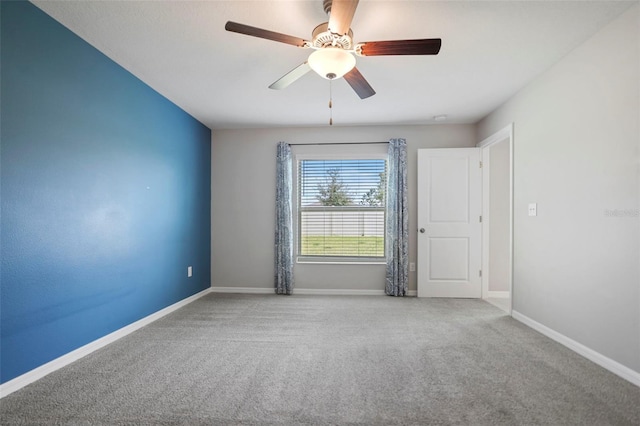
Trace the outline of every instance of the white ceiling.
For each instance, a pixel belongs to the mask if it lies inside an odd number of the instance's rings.
[[[305,60],[312,51],[284,44],[224,31],[225,21],[230,20],[308,39],[316,25],[327,20],[320,1],[51,1],[35,0],[36,5],[173,102],[212,129],[287,126],[322,126],[328,124],[329,82],[311,72],[281,91],[267,89],[270,84]],[[447,114],[449,123],[475,123],[637,1],[496,1],[361,1],[352,24],[355,42],[397,39],[442,38],[442,48],[438,56],[358,57],[357,67],[378,93],[362,101],[343,79],[333,82],[334,125],[429,124],[435,115]]]

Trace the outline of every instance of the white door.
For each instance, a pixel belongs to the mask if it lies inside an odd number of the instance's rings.
[[[418,149],[418,297],[442,297],[481,298],[481,199],[482,178],[479,148],[455,148],[451,149]]]

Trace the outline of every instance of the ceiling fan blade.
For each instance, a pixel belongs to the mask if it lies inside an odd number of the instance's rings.
[[[401,55],[435,55],[439,53],[441,46],[441,39],[418,39],[414,40],[400,40],[384,41],[362,42],[359,53],[363,56]]]
[[[311,68],[306,61],[286,74],[278,80],[269,86],[270,89],[280,90],[285,88],[303,76],[311,70]]]
[[[309,43],[304,39],[284,34],[242,24],[230,21],[228,21],[225,26],[225,30],[229,31],[279,42],[301,47],[306,47]]]
[[[361,99],[365,99],[375,94],[375,90],[371,87],[367,81],[358,70],[355,66],[351,71],[344,75],[344,78],[353,89],[358,95]]]
[[[344,35],[349,33],[350,28],[359,0],[332,0],[328,27],[331,32],[341,35]]]

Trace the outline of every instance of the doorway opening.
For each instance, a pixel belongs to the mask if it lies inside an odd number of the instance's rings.
[[[482,233],[483,248],[482,261],[482,298],[488,302],[511,314],[513,303],[513,123],[482,141],[477,145],[482,151],[483,212]]]

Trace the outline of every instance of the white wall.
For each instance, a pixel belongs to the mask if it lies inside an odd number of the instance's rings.
[[[478,141],[483,139],[510,123],[514,122],[514,310],[539,323],[635,371],[640,373],[640,227],[638,213],[640,194],[639,169],[640,133],[639,8],[636,4],[478,124]],[[526,205],[531,202],[538,202],[538,217],[528,217]],[[609,214],[616,210],[621,212],[618,216]]]
[[[212,260],[211,282],[213,287],[242,287],[273,288],[273,280],[275,197],[275,155],[278,140],[294,144],[314,143],[369,142],[385,141],[397,137],[406,138],[408,147],[409,229],[416,230],[416,179],[417,149],[428,148],[469,147],[475,145],[475,125],[433,125],[429,126],[396,126],[281,128],[238,130],[213,130],[212,135]],[[295,274],[296,288],[319,289],[384,290],[384,265],[305,265],[296,265]],[[416,262],[416,233],[411,231],[409,240],[410,262]],[[410,290],[416,290],[416,272],[411,272],[409,286]]]

